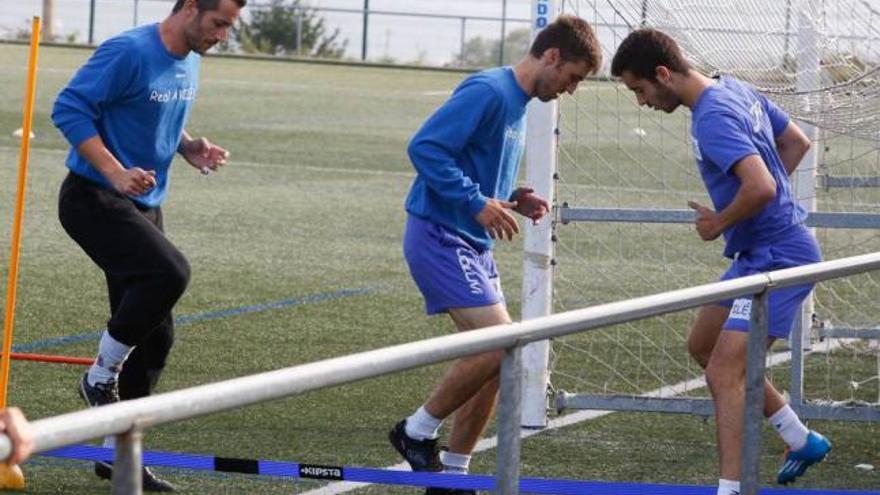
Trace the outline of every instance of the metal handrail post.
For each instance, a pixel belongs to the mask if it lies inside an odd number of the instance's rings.
[[[512,348],[507,349],[501,365],[500,378],[500,397],[497,421],[498,435],[498,445],[496,478],[497,492],[502,495],[519,495],[521,432],[520,428],[522,409],[521,399],[522,395],[522,346],[518,344]]]
[[[807,313],[801,310],[796,320],[789,338],[791,357],[790,364],[791,362],[789,393],[789,403],[796,413],[800,413],[799,408],[804,404],[803,394],[804,390],[803,383],[805,341],[811,337],[803,335],[805,330],[809,332],[812,327],[812,317],[809,324],[804,325],[803,320]]]
[[[116,436],[114,462],[111,491],[111,495],[142,495],[142,432],[138,429],[132,429]]]
[[[768,334],[768,309],[769,289],[754,295],[751,302],[751,314],[749,328],[746,368],[746,382],[740,474],[742,495],[758,495],[760,464],[761,436],[762,430],[765,386],[766,345]]]

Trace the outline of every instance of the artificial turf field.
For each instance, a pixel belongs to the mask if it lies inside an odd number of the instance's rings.
[[[232,152],[230,163],[220,173],[205,177],[179,160],[174,166],[165,216],[166,231],[192,264],[192,282],[175,313],[186,320],[178,326],[175,348],[158,390],[162,392],[443,334],[453,328],[446,318],[427,318],[402,258],[403,201],[413,175],[405,153],[407,139],[464,75],[457,73],[214,58],[204,60],[199,97],[188,129],[195,135],[205,135]],[[149,430],[144,448],[245,458],[380,467],[400,462],[385,438],[388,428],[420,404],[444,366],[436,366]],[[30,164],[14,343],[18,349],[91,358],[108,313],[103,275],[62,231],[57,218],[57,189],[66,172],[63,162],[67,146],[48,118],[55,95],[90,53],[84,50],[45,47],[41,52],[33,146]],[[545,432],[524,441],[523,474],[531,476],[712,485],[716,482],[713,423],[694,417],[616,413],[571,427]],[[880,469],[868,472],[853,468],[857,464],[880,465],[880,424],[812,423],[836,442],[831,459],[808,474],[801,487],[880,490]],[[0,104],[0,238],[7,254],[19,146],[11,132],[20,127],[27,50],[21,45],[0,45],[0,87],[7,96]],[[11,368],[10,403],[22,407],[30,418],[41,418],[82,408],[75,386],[84,367],[16,361]],[[319,487],[316,482],[158,468],[185,493],[300,493]],[[109,491],[109,485],[91,475],[90,463],[37,457],[25,464],[30,493],[92,494]],[[521,242],[501,243],[496,253],[512,315],[519,316]],[[767,429],[761,478],[770,484],[782,443]],[[491,451],[476,455],[474,472],[494,472],[494,455]],[[370,487],[357,493],[419,493],[415,488]]]

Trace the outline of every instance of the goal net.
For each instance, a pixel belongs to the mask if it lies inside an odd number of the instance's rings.
[[[673,35],[697,69],[706,74],[728,74],[750,82],[783,107],[816,142],[793,180],[798,200],[808,209],[826,260],[880,250],[880,149],[879,28],[877,2],[850,1],[616,0],[567,0],[559,3],[559,10],[586,19],[597,29],[606,65],[596,81],[590,81],[559,102],[554,199],[556,215],[553,231],[553,311],[561,311],[716,281],[727,265],[722,255],[722,241],[705,243],[695,233],[686,200],[710,204],[690,150],[689,113],[684,109],[670,115],[640,109],[629,90],[609,77],[607,68],[619,43],[634,27],[653,26]],[[658,405],[653,398],[702,399],[707,397],[701,370],[686,353],[686,337],[694,312],[670,315],[553,341],[550,353],[550,390],[576,392],[577,396],[562,395],[561,405],[572,407],[637,409],[705,413],[703,400],[678,400]],[[880,274],[866,274],[820,284],[804,314],[802,327],[804,355],[790,358],[780,344],[769,368],[775,382],[792,393],[793,401],[805,405],[868,405],[877,412],[880,398],[878,338]],[[812,417],[841,417],[839,413],[815,410]],[[854,413],[851,419],[866,419],[865,413]]]

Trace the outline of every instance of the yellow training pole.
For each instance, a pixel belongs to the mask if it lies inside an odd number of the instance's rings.
[[[30,146],[30,141],[36,85],[36,71],[41,24],[40,17],[34,17],[32,23],[31,40],[24,107],[23,126],[16,198],[7,289],[7,296],[5,309],[3,351],[0,357],[0,407],[6,406],[12,342],[17,280],[26,183]],[[23,489],[25,485],[24,475],[18,465],[0,464],[0,489]]]

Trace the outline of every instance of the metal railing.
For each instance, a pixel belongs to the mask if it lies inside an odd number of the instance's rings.
[[[361,42],[360,59],[365,62],[368,58],[368,45],[370,20],[371,16],[380,16],[407,19],[443,20],[457,23],[459,32],[459,52],[462,56],[466,50],[468,23],[487,22],[497,23],[499,27],[499,38],[500,42],[498,58],[498,65],[504,65],[505,55],[505,45],[503,41],[506,37],[508,25],[512,24],[527,27],[532,23],[530,19],[511,17],[507,16],[507,2],[503,0],[498,0],[503,12],[500,17],[457,14],[438,14],[423,12],[373,9],[369,8],[369,0],[365,0],[363,9],[323,7],[309,5],[296,9],[297,13],[293,15],[296,26],[297,37],[301,37],[303,19],[309,13],[315,13],[348,14],[362,17]],[[87,41],[89,45],[95,44],[95,36],[96,0],[89,0],[88,32]],[[139,10],[141,2],[154,2],[173,3],[173,0],[128,0],[133,2],[133,26],[137,26],[139,22]],[[258,1],[251,1],[248,5],[248,10],[256,10],[268,8],[271,4]],[[297,44],[297,55],[302,57],[301,46],[301,38],[299,38]]]
[[[467,27],[467,22],[499,22],[500,29],[499,40],[505,40],[507,23],[530,25],[530,19],[512,18],[505,15],[497,17],[466,15],[443,14],[367,9],[353,9],[318,7],[308,7],[300,10],[304,12],[317,12],[340,13],[359,15],[363,17],[363,24],[361,42],[361,60],[366,61],[368,57],[367,48],[368,44],[369,22],[370,16],[384,16],[406,18],[435,19],[459,22],[459,53],[463,55],[466,49]],[[498,65],[504,65],[505,47],[502,41],[499,47],[499,56]],[[296,15],[297,23],[301,22],[302,15]],[[250,8],[260,8],[262,5],[256,4]],[[297,30],[301,29],[299,24]]]
[[[770,290],[847,276],[880,269],[880,253],[872,253],[688,288],[566,312],[532,320],[408,343],[176,391],[38,420],[33,423],[36,453],[110,435],[117,436],[112,494],[141,494],[141,435],[143,430],[155,426],[411,369],[499,349],[507,350],[502,363],[498,420],[497,491],[502,494],[519,494],[521,348],[524,344],[692,308],[723,300],[753,295],[753,306],[749,336],[745,426],[743,442],[742,485],[744,495],[757,495],[762,412],[767,329],[766,304]],[[9,438],[0,433],[0,459],[5,459],[10,452]]]

